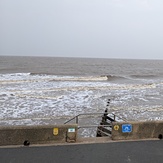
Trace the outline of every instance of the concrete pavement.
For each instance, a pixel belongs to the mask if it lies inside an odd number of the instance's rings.
[[[0,162],[5,163],[62,163],[131,163],[163,163],[163,140],[144,140],[142,141],[122,141],[118,142],[110,141],[104,141],[96,143],[92,142],[91,143],[87,142],[87,143],[82,142],[77,144],[68,144],[68,143],[60,145],[40,146],[18,147],[19,146],[11,147],[0,147]]]

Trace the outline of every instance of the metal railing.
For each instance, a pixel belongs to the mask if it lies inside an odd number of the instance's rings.
[[[97,113],[85,113],[79,114],[68,120],[63,123],[66,124],[74,120],[76,121],[74,122],[78,125],[78,129],[82,129],[86,128],[89,129],[93,128],[97,128],[96,133],[97,138],[98,136],[97,135],[104,136],[111,136],[112,130],[112,122],[116,122],[117,120],[121,120],[126,121],[126,119],[122,118],[121,117],[114,114],[115,113],[102,112],[104,113],[98,112],[99,113],[95,112]],[[94,115],[98,116],[96,115],[101,115],[102,119],[102,121],[98,123],[100,124],[96,124],[90,125],[92,124],[84,125],[79,125],[79,117],[83,116],[96,116]],[[108,119],[111,122],[107,122]],[[92,117],[94,118],[96,117]]]
[[[99,112],[97,113],[83,113],[79,114],[68,120],[63,123],[66,124],[70,122],[75,119],[75,123],[78,124],[79,122],[79,117],[82,116],[87,116],[90,115],[88,116],[93,115],[102,115],[100,116],[105,115],[106,115],[107,117],[108,113],[104,113],[100,112],[102,113]],[[112,113],[109,114],[113,115],[114,122],[115,121],[116,121],[117,116],[118,118],[124,120],[122,121],[126,121],[126,119],[120,117]]]
[[[75,119],[75,123],[78,124],[79,122],[79,117],[82,116],[86,116],[90,115],[88,116],[93,115],[103,115],[105,113],[81,113],[83,114],[79,114],[70,119],[63,123],[66,124],[70,122]]]
[[[100,127],[112,127],[112,125],[85,125],[81,126],[78,126],[78,129],[83,128],[87,128]]]

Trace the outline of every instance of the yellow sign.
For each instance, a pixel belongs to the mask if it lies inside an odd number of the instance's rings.
[[[53,135],[56,135],[54,136],[58,135],[59,131],[58,132],[58,128],[53,128]]]
[[[114,128],[114,130],[117,130],[115,131],[119,130],[119,125],[115,125]]]

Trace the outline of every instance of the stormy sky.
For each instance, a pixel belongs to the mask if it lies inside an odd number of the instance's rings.
[[[144,59],[163,59],[163,0],[83,0],[0,0],[0,55],[19,55],[47,56],[70,57],[82,57],[105,58],[121,58]]]

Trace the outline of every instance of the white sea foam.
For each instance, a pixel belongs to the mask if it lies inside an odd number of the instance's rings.
[[[163,89],[162,87],[162,83],[154,82],[149,84],[149,82],[137,84],[122,84],[110,83],[105,76],[103,77],[81,77],[67,76],[43,75],[36,74],[36,75],[28,73],[19,73],[15,74],[6,74],[0,75],[0,107],[1,111],[0,118],[0,124],[3,125],[20,125],[24,124],[26,125],[45,124],[64,123],[60,121],[66,117],[71,117],[76,115],[80,113],[93,112],[103,112],[105,109],[107,99],[110,98],[111,102],[110,111],[112,111],[124,118],[131,120],[154,119],[163,119],[163,115],[159,113],[162,111],[162,105],[163,105],[161,93],[158,92]],[[98,124],[99,120],[94,119],[94,123]],[[87,131],[83,130],[83,134]],[[56,117],[60,117],[59,119]]]

